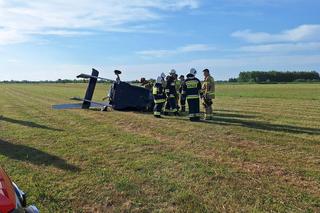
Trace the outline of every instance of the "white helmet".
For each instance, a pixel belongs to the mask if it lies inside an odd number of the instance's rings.
[[[172,69],[169,74],[172,75],[176,74],[176,70],[174,69]]]
[[[159,76],[156,81],[156,83],[160,83],[161,85],[163,78],[160,76]]]
[[[191,74],[195,76],[197,73],[196,69],[195,68],[191,68],[190,70],[190,74]]]

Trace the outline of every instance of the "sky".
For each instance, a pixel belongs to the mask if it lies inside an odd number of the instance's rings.
[[[91,68],[98,68],[102,77],[113,78],[113,69],[123,70],[123,79],[128,80],[140,79],[141,77],[155,78],[163,72],[166,73],[175,68],[178,74],[187,74],[191,68],[196,68],[200,78],[203,68],[209,68],[216,80],[224,80],[238,76],[239,72],[250,70],[320,70],[320,1],[314,0],[126,0],[0,0],[0,80],[41,80],[74,79],[78,73],[91,73]]]

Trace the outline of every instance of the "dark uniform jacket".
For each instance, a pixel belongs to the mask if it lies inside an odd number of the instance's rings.
[[[177,94],[176,88],[176,84],[173,78],[171,77],[167,80],[165,92],[168,98],[175,98]]]
[[[164,103],[166,101],[166,97],[164,89],[161,83],[156,83],[153,88],[153,94],[155,103]]]
[[[185,82],[185,80],[181,81],[180,82],[180,83],[178,91],[180,94],[183,94],[183,86]]]
[[[187,99],[194,99],[199,98],[199,93],[200,95],[201,89],[202,89],[200,80],[193,76],[194,75],[189,75],[185,81],[184,82],[182,86],[182,94],[186,95],[187,97]]]

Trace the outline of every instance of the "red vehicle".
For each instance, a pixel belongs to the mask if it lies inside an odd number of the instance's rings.
[[[16,184],[12,182],[8,176],[2,168],[0,166],[0,213],[39,213],[38,209],[34,206],[28,206],[27,208],[26,201],[26,194],[18,188]]]

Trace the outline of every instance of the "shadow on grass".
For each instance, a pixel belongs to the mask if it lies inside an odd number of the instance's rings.
[[[260,130],[273,131],[290,133],[299,134],[303,134],[320,135],[320,129],[314,128],[300,127],[296,126],[286,125],[275,124],[257,121],[253,121],[241,119],[241,117],[237,116],[231,117],[223,116],[219,113],[215,113],[214,116],[213,120],[209,121],[203,121],[203,122],[211,124],[226,125],[243,126],[249,128]]]
[[[55,167],[63,170],[75,172],[79,171],[81,170],[77,167],[67,163],[65,160],[58,157],[28,146],[17,144],[13,144],[9,142],[0,139],[0,155],[3,155],[11,159],[32,163],[32,164],[37,165],[53,166]]]
[[[258,117],[255,115],[249,115],[246,113],[247,114],[237,113],[241,111],[221,110],[215,111],[214,118],[214,119],[210,121],[202,121],[203,123],[223,125],[234,126],[241,126],[253,129],[269,131],[283,132],[290,133],[299,134],[303,134],[320,135],[320,129],[295,126],[287,125],[274,124],[265,122],[248,120],[246,119],[252,119]],[[147,113],[135,112],[134,113],[141,114],[145,114]],[[187,117],[187,113],[186,115],[180,116],[183,117]],[[226,112],[234,112],[232,113],[224,113]],[[163,118],[167,118],[169,117],[165,117]],[[174,119],[174,116],[170,116],[173,117]]]
[[[2,116],[0,116],[0,121],[3,121],[16,124],[29,127],[33,128],[37,128],[49,130],[56,131],[62,131],[64,130],[49,127],[44,125],[38,124],[34,122],[21,120],[14,119]]]
[[[253,115],[233,113],[227,113],[215,112],[214,115],[220,117],[235,118],[255,118],[258,116]]]
[[[220,109],[215,109],[214,111],[216,112],[217,111],[231,113],[242,113],[249,114],[247,113],[252,114],[261,114],[258,112],[251,112],[240,110],[234,110]]]

